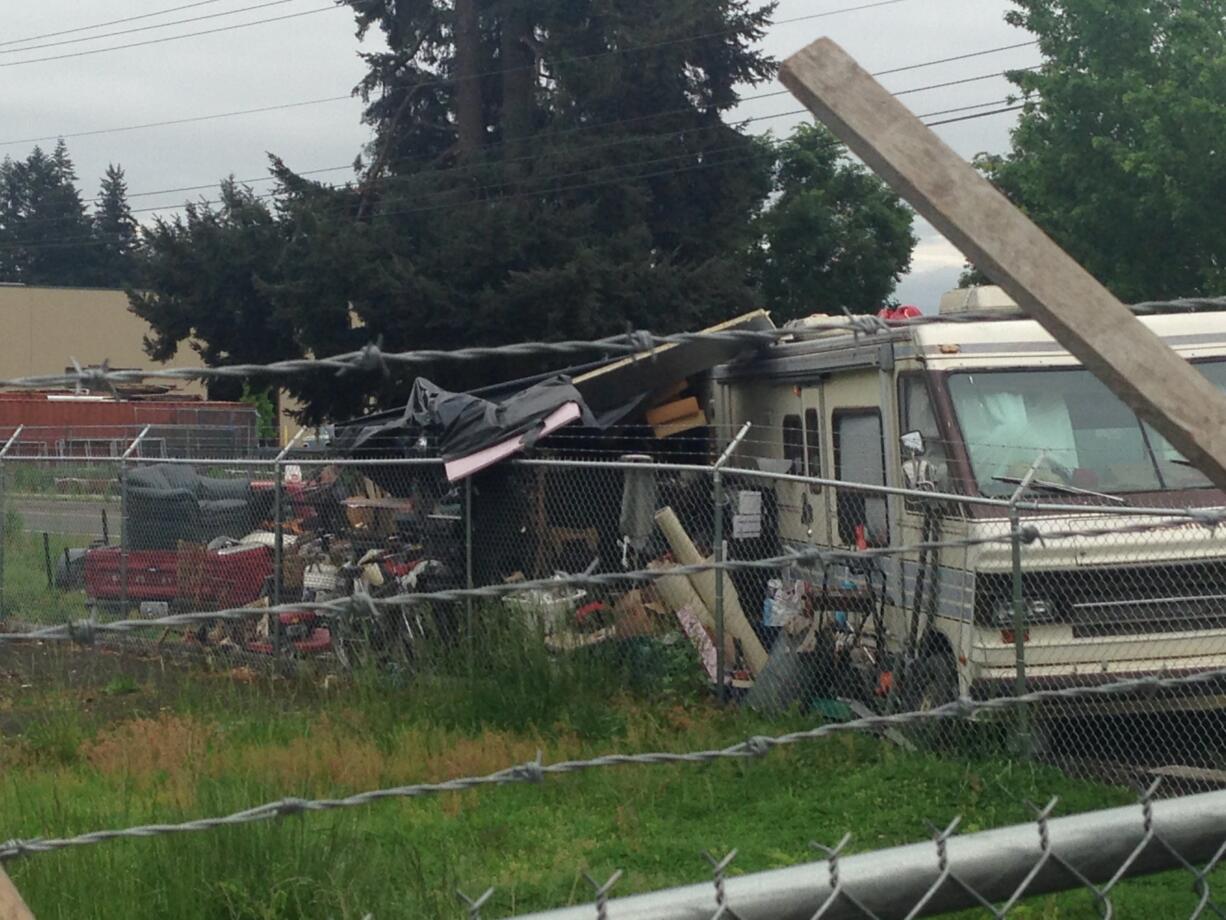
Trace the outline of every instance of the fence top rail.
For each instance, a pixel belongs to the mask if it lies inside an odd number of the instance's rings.
[[[1004,499],[886,486],[736,467],[723,467],[721,472],[726,475],[819,486],[846,490],[919,499],[928,502],[941,502],[998,508],[1005,512],[1014,506],[1023,511],[1075,514],[1112,514],[1122,516],[1199,517],[1205,509],[1193,509],[1182,507],[1161,508],[1124,505],[1075,504],[1026,501],[1013,502]],[[674,464],[647,462],[541,459],[513,459],[514,464],[526,467],[569,467],[624,470],[649,470],[711,474],[713,467],[699,464]]]
[[[936,831],[931,840],[848,855],[840,853],[852,835],[832,847],[813,846],[827,855],[825,860],[738,876],[723,874],[730,858],[713,864],[717,895],[709,881],[605,901],[605,916],[619,920],[668,920],[711,917],[713,896],[729,910],[716,916],[856,917],[879,916],[930,916],[1007,901],[1011,905],[1024,898],[1103,885],[1093,893],[1108,898],[1121,878],[1178,868],[1213,858],[1224,836],[1222,822],[1226,815],[1226,792],[1219,791],[1153,801],[1153,788],[1143,793],[1139,804],[1053,818],[1048,817],[1056,801],[1037,811],[1033,822],[956,836],[957,820]],[[590,903],[514,916],[514,920],[589,920],[594,914]],[[944,885],[955,874],[959,883]]]
[[[776,482],[786,482],[886,496],[897,496],[921,501],[1000,509],[1003,518],[1013,506],[1024,512],[1054,514],[1203,519],[1226,506],[1214,505],[1201,508],[1174,506],[1168,508],[1125,505],[1080,504],[1027,501],[1012,502],[1006,499],[871,484],[737,467],[722,467],[721,472],[726,475]],[[176,457],[132,458],[159,464],[210,466],[266,467],[273,471],[279,463],[307,467],[440,467],[444,461],[438,457],[390,457],[386,458],[298,457],[283,452],[265,457]],[[510,461],[513,465],[525,468],[559,468],[681,472],[711,475],[715,468],[709,465],[615,460],[588,460],[521,458]],[[118,462],[118,457],[84,457],[68,455],[46,455],[34,456],[0,453],[0,460],[6,463],[46,464],[63,462],[73,464]]]

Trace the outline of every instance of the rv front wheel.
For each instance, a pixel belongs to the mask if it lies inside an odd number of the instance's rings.
[[[954,701],[958,696],[958,683],[956,667],[950,653],[944,650],[935,650],[926,655],[917,662],[912,674],[910,708],[917,711],[929,711]]]

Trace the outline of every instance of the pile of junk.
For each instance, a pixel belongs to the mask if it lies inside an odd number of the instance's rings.
[[[277,580],[276,482],[236,472],[201,476],[191,464],[155,463],[127,470],[123,546],[104,539],[86,548],[66,551],[60,566],[60,587],[83,589],[90,612],[153,618],[177,612],[203,612],[330,600],[356,595],[377,597],[414,591],[429,591],[463,585],[464,540],[456,490],[415,488],[405,497],[393,497],[356,470],[336,464],[285,467],[281,507],[281,578]],[[335,621],[309,609],[279,613],[274,622],[270,617],[207,621],[184,632],[164,631],[161,643],[176,635],[192,645],[227,652],[242,651],[257,654],[334,655],[347,663],[373,654],[392,654],[391,641],[407,642],[425,629],[449,631],[445,615],[412,610],[410,605],[398,611],[402,629],[386,636],[337,628]]]
[[[406,406],[334,425],[324,461],[284,466],[280,573],[276,572],[275,483],[246,476],[202,476],[185,464],[151,464],[127,472],[126,555],[113,544],[89,547],[77,559],[89,605],[155,616],[178,610],[204,611],[355,597],[346,616],[323,618],[306,608],[261,619],[217,620],[190,629],[184,640],[199,647],[262,654],[332,655],[344,664],[401,665],[423,648],[463,642],[465,629],[483,629],[491,613],[531,627],[553,655],[613,655],[646,684],[681,661],[694,679],[760,708],[779,708],[839,697],[871,698],[875,688],[863,685],[863,626],[884,610],[884,587],[873,571],[802,570],[674,571],[711,560],[717,530],[722,529],[734,559],[759,560],[782,556],[776,492],[761,480],[725,475],[725,502],[716,509],[710,473],[692,464],[709,465],[716,437],[701,402],[711,370],[760,346],[743,339],[699,339],[468,393],[454,393],[418,377]],[[365,604],[362,599],[531,582],[494,600]],[[706,331],[774,329],[767,315],[759,310]],[[513,463],[514,458],[591,459],[594,444],[612,463]],[[565,582],[566,573],[602,574],[600,588]],[[717,614],[722,608],[724,649],[717,649]],[[659,573],[652,579],[618,578],[643,569]]]
[[[684,464],[709,464],[715,436],[698,396],[706,390],[705,373],[755,347],[728,341],[697,341],[584,368],[532,378],[469,393],[453,393],[419,377],[406,407],[337,425],[332,448],[363,461],[362,473],[393,497],[410,500],[429,469],[435,492],[456,489],[472,550],[464,575],[474,586],[532,584],[502,597],[497,609],[540,632],[543,643],[553,654],[614,654],[649,685],[655,672],[688,661],[694,678],[759,708],[783,708],[837,698],[872,696],[873,688],[863,686],[863,645],[855,627],[883,611],[884,587],[872,571],[774,569],[689,573],[674,569],[710,562],[717,515],[736,559],[759,560],[782,556],[776,492],[762,481],[726,476],[726,501],[716,509],[710,473]],[[591,459],[594,445],[610,463],[511,463],[512,458]],[[770,322],[760,311],[715,328],[761,329]],[[600,587],[568,583],[566,573],[604,574]],[[616,576],[644,569],[660,573],[657,578],[619,580]],[[439,460],[433,467],[403,465],[404,457]],[[717,649],[717,614],[722,608],[724,649]],[[586,445],[580,453],[567,452],[572,444]]]

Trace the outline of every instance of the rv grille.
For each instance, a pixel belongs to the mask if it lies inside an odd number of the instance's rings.
[[[1023,592],[1028,601],[1042,601],[1046,609],[1045,621],[1072,624],[1074,637],[1145,634],[1226,628],[1226,559],[1190,563],[1091,568],[1045,572],[1032,572],[1023,574]],[[976,581],[976,621],[986,624],[993,622],[993,614],[1012,599],[1012,576],[1008,573],[979,574]]]

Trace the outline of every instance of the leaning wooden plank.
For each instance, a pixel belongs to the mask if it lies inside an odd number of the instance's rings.
[[[734,359],[739,355],[753,349],[754,345],[732,341],[705,340],[657,346],[611,362],[574,378],[574,383],[592,410],[599,415],[640,399],[643,394],[657,392],[693,375]],[[701,331],[706,332],[746,331],[767,331],[776,328],[764,310],[756,310]]]
[[[1219,488],[1226,489],[1226,397],[1142,323],[1110,293],[832,41],[821,38],[789,59],[781,69],[780,80],[825,124],[918,211],[1128,405],[1161,433]]]
[[[34,916],[25,903],[4,870],[0,866],[0,920],[34,920]]]
[[[740,604],[737,592],[727,572],[721,572],[724,582],[724,617],[726,631],[740,643],[746,661],[755,676],[766,666],[768,655],[748,621]],[[702,557],[672,509],[666,506],[656,513],[656,521],[671,546],[675,560],[684,565],[696,565],[710,561]],[[717,606],[715,602],[716,574],[715,570],[708,570],[688,577],[706,607],[714,615]]]

